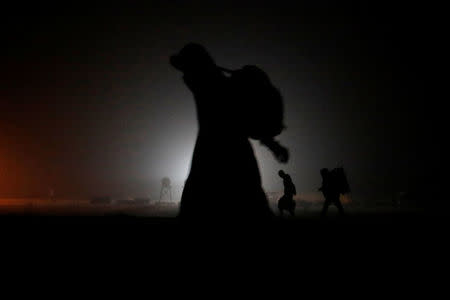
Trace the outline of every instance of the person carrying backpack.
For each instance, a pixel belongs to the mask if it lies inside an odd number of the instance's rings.
[[[328,168],[323,168],[319,171],[322,177],[322,184],[318,191],[322,192],[325,199],[323,207],[321,213],[321,217],[325,217],[326,214],[330,205],[333,204],[337,207],[340,215],[344,217],[344,209],[341,203],[340,199],[340,195],[349,192],[348,184],[346,178],[343,178],[345,175],[343,168],[336,168],[330,171]]]
[[[250,221],[272,220],[274,216],[262,187],[259,169],[249,137],[256,139],[271,149],[279,161],[288,162],[288,151],[273,138],[283,130],[282,117],[282,100],[278,90],[264,77],[259,68],[245,67],[228,73],[218,66],[205,48],[201,44],[189,43],[178,52],[170,57],[170,64],[182,74],[183,81],[192,93],[196,105],[198,125],[198,133],[192,157],[191,166],[182,194],[178,216],[181,220],[219,222],[224,222],[229,225]],[[223,191],[227,189],[233,190],[233,194],[237,194],[239,199],[231,199],[230,194]],[[274,107],[278,107],[278,113]]]
[[[293,182],[292,181],[291,176],[283,171],[284,170],[279,170],[278,175],[283,179],[284,191],[284,195],[279,199],[278,203],[278,207],[280,215],[281,216],[283,216],[283,211],[286,210],[290,213],[293,218],[295,215],[295,211],[296,203],[293,197],[296,193],[296,188]]]

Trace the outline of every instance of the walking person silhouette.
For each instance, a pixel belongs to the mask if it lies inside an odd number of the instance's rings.
[[[344,210],[342,205],[340,201],[340,196],[341,192],[340,181],[338,177],[339,173],[337,173],[337,168],[331,171],[327,168],[323,168],[319,171],[322,177],[322,184],[319,189],[323,194],[325,199],[323,207],[321,213],[321,217],[325,217],[328,210],[329,205],[334,204],[338,209],[340,215],[344,217]]]
[[[182,220],[217,220],[221,221],[254,220],[268,220],[274,217],[262,186],[258,165],[249,138],[249,133],[241,113],[245,108],[246,94],[233,83],[232,76],[225,76],[225,69],[217,66],[211,56],[201,44],[189,43],[182,48],[179,53],[171,56],[170,61],[172,66],[183,73],[183,80],[192,93],[196,104],[198,127],[198,132],[191,163],[191,167],[182,194],[178,216]],[[288,152],[285,148],[269,137],[259,140],[270,148],[279,160],[285,162],[288,158]],[[233,190],[233,195],[238,194],[239,199],[230,199],[231,194],[227,190]],[[251,109],[257,110],[258,106]]]
[[[296,193],[296,188],[293,182],[292,181],[291,176],[283,171],[284,170],[279,170],[278,175],[283,179],[284,191],[284,195],[279,199],[278,203],[278,207],[280,215],[281,216],[283,216],[283,211],[286,210],[290,213],[292,217],[295,216],[295,211],[296,203],[293,197]]]

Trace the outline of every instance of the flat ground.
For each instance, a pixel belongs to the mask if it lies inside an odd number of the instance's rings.
[[[168,236],[184,239],[194,236],[208,238],[225,235],[232,239],[240,237],[245,240],[247,235],[267,240],[293,243],[309,240],[313,243],[331,240],[337,243],[358,244],[364,241],[374,243],[378,240],[379,245],[385,245],[385,251],[389,252],[393,245],[403,241],[433,240],[440,241],[446,236],[450,218],[446,210],[428,210],[422,209],[383,207],[346,207],[346,216],[340,217],[332,206],[326,218],[320,218],[320,206],[296,209],[296,217],[286,215],[282,218],[278,217],[275,221],[262,224],[240,224],[231,219],[227,224],[182,224],[176,217],[179,204],[167,202],[153,202],[145,205],[128,203],[114,204],[91,204],[88,200],[76,199],[51,201],[47,199],[0,199],[0,225],[4,232],[14,234],[14,232],[30,237],[41,236],[65,238],[69,236],[101,237],[114,239],[124,237],[145,241],[155,237],[164,239]]]
[[[97,266],[100,262],[109,265],[120,262],[128,266],[141,266],[145,263],[149,272],[157,266],[170,270],[180,265],[187,266],[186,270],[195,270],[201,265],[215,270],[231,268],[233,272],[245,265],[255,271],[266,267],[272,275],[281,267],[287,269],[296,264],[296,271],[308,266],[317,272],[335,270],[340,273],[351,267],[364,268],[364,273],[374,269],[403,271],[422,267],[443,266],[449,263],[450,244],[448,240],[449,217],[446,211],[429,211],[417,209],[369,208],[347,208],[347,215],[341,218],[333,207],[326,218],[319,218],[320,208],[298,209],[294,218],[289,217],[262,224],[239,224],[231,220],[226,224],[183,224],[176,219],[177,206],[165,203],[141,206],[125,205],[119,207],[78,203],[78,206],[49,204],[43,205],[1,206],[0,221],[2,257],[9,257],[33,263],[39,262],[46,266],[48,262],[59,265],[58,261],[75,265],[78,260],[89,261],[90,266]]]
[[[124,278],[141,277],[148,283],[152,275],[171,284],[175,278],[192,279],[195,289],[199,284],[199,275],[214,282],[223,275],[228,288],[229,281],[239,278],[245,282],[250,278],[270,279],[269,285],[278,288],[271,279],[292,279],[294,284],[306,289],[310,288],[301,277],[322,285],[334,278],[338,278],[344,288],[352,290],[358,282],[363,282],[371,288],[397,283],[402,279],[406,281],[405,289],[415,291],[416,287],[412,280],[420,281],[419,287],[423,287],[423,279],[446,278],[436,271],[450,268],[449,218],[446,210],[396,209],[389,207],[367,208],[347,208],[347,215],[342,219],[332,207],[327,218],[319,218],[320,206],[297,210],[294,218],[289,217],[262,224],[238,224],[232,220],[226,224],[183,224],[176,219],[177,205],[165,203],[146,205],[120,204],[94,205],[82,201],[44,202],[35,200],[31,203],[4,203],[0,210],[0,253],[4,263],[12,263],[12,270],[18,270],[21,276],[30,270],[38,271],[36,278],[42,277],[43,272],[56,267],[52,274],[80,274],[77,280],[84,285],[86,276],[92,276],[91,282],[96,284],[100,278],[115,277],[108,284],[117,284]],[[24,268],[18,268],[19,262]]]

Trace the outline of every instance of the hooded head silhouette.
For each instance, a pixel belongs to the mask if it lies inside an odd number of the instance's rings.
[[[194,73],[206,71],[212,69],[216,69],[217,67],[214,61],[211,56],[203,46],[199,44],[195,43],[189,43],[182,48],[179,53],[175,54],[170,57],[170,62],[172,66],[184,73]]]

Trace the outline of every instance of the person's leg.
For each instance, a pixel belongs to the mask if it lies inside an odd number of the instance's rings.
[[[330,202],[327,198],[324,202],[324,203],[321,213],[321,217],[324,217],[326,215]]]
[[[296,203],[291,195],[290,200],[291,200],[290,205],[290,213],[292,216],[293,218],[295,215],[295,211]]]
[[[279,200],[278,203],[278,207],[280,215],[281,218],[283,215],[283,211],[285,208],[284,202],[285,196],[284,194]]]
[[[335,204],[338,209],[340,215],[343,216],[344,214],[344,210],[342,205],[338,197],[336,200],[335,198]]]
[[[292,217],[296,216],[295,215],[295,212],[293,208],[292,207],[289,211]]]

